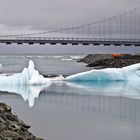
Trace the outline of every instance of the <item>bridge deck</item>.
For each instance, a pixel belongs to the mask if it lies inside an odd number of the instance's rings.
[[[66,45],[70,44],[75,45],[81,45],[79,44],[86,45],[96,45],[94,46],[98,45],[111,46],[111,45],[118,46],[124,45],[125,46],[140,46],[140,40],[128,39],[97,39],[81,38],[76,38],[78,39],[74,38],[25,38],[21,39],[15,38],[17,39],[0,39],[0,43],[10,44],[15,43],[19,45],[22,44],[26,43],[30,45],[37,44],[43,45],[48,44],[55,45],[57,44]]]

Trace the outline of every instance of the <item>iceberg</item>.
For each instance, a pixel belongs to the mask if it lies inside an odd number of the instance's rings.
[[[128,82],[136,81],[140,81],[140,63],[132,65],[126,67],[120,68],[109,68],[98,70],[93,70],[89,71],[76,74],[69,76],[65,78],[65,81],[77,82],[90,81],[119,81],[127,82],[130,81]]]
[[[27,68],[25,67],[21,73],[17,73],[9,76],[5,75],[0,75],[0,91],[4,91],[16,93],[22,96],[24,100],[29,102],[29,106],[32,107],[34,104],[34,100],[39,97],[40,92],[46,88],[50,87],[51,84],[60,84],[65,83],[68,87],[82,90],[95,91],[106,91],[107,94],[108,92],[114,90],[114,94],[121,93],[126,93],[130,95],[135,93],[135,97],[136,95],[137,97],[140,90],[138,87],[139,87],[140,79],[140,63],[125,67],[121,68],[110,68],[98,70],[93,70],[85,72],[72,75],[65,78],[64,79],[63,75],[59,75],[58,77],[50,78],[45,78],[42,74],[41,76],[37,70],[35,70],[34,63],[31,59]]]
[[[0,72],[2,72],[3,65],[1,63],[0,66]]]
[[[13,93],[21,95],[25,101],[28,101],[30,107],[33,107],[35,98],[38,98],[41,91],[48,88],[52,83],[52,81],[61,81],[65,78],[61,75],[60,76],[53,78],[45,78],[44,76],[40,75],[38,71],[34,69],[34,63],[31,59],[29,62],[28,68],[24,68],[24,70],[20,73],[18,73],[8,76],[5,74],[0,75],[0,91],[4,91]]]
[[[85,56],[71,56],[71,58],[76,60],[79,59],[83,58]]]
[[[51,80],[47,78],[44,78],[44,76],[40,75],[38,71],[36,70],[35,70],[33,61],[31,60],[30,59],[28,68],[24,68],[24,70],[20,73],[14,74],[9,76],[1,75],[0,78],[0,85],[19,85],[17,86],[22,85],[43,85],[50,84],[51,82]]]

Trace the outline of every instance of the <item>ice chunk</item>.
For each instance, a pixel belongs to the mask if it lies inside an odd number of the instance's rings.
[[[140,63],[138,64],[136,64],[129,66],[121,68],[110,68],[98,70],[93,70],[86,72],[80,73],[73,75],[69,76],[66,78],[64,79],[67,81],[75,81],[79,82],[82,81],[135,81],[139,80],[140,82]]]
[[[47,78],[45,78],[41,75],[39,73],[36,69],[35,71],[33,60],[32,62],[30,59],[28,68],[24,68],[24,70],[20,73],[15,74],[10,76],[2,76],[1,74],[0,79],[0,85],[38,85],[47,84],[51,83],[51,80]]]
[[[83,58],[85,56],[71,56],[71,58],[76,60],[79,59]]]
[[[50,78],[51,81],[62,81],[66,78],[63,77],[63,75],[59,75],[59,76],[54,78]]]
[[[32,76],[32,75],[34,71],[34,63],[31,59],[29,62],[28,71],[29,77],[31,80]]]
[[[3,67],[1,63],[0,65],[0,72],[2,72],[2,67]]]

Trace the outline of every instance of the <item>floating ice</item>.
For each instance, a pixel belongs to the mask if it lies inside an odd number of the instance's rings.
[[[73,75],[69,76],[66,78],[64,79],[67,81],[78,81],[76,82],[85,81],[137,81],[139,80],[140,82],[140,63],[138,64],[136,64],[129,66],[121,68],[109,68],[98,70],[93,70],[86,72],[80,73]]]
[[[1,63],[0,65],[0,72],[2,72],[2,67],[3,67]]]
[[[72,61],[72,59],[62,59],[62,61]]]
[[[55,58],[63,58],[63,56],[62,56],[56,55],[58,56],[52,56]]]
[[[65,78],[64,79],[63,75],[59,75],[58,77],[50,78],[51,81],[63,81]]]
[[[38,71],[34,69],[34,65],[33,60],[32,62],[30,59],[28,68],[24,68],[24,70],[20,73],[15,74],[10,76],[0,76],[0,85],[39,85],[48,84],[52,81],[50,79],[46,78],[45,78],[41,75],[40,75]]]
[[[85,56],[71,56],[71,58],[76,60],[79,59],[83,58]]]
[[[136,93],[135,95],[137,96],[139,92],[140,89],[138,89],[139,85],[140,77],[140,64],[135,64],[127,67],[121,68],[111,68],[99,70],[93,70],[86,72],[80,73],[73,75],[69,76],[65,78],[61,75],[57,77],[53,78],[46,78],[39,74],[39,73],[36,69],[35,71],[33,60],[32,62],[30,59],[28,68],[24,68],[24,70],[20,73],[15,74],[10,76],[2,75],[0,77],[0,91],[4,91],[13,92],[21,95],[24,99],[24,100],[28,100],[30,108],[34,105],[34,98],[38,98],[40,91],[44,88],[48,87],[53,83],[57,82],[57,84],[62,82],[67,83],[69,87],[80,88],[81,90],[85,89],[92,90],[113,91],[120,93]],[[115,83],[117,82],[115,81],[121,81],[119,82]],[[64,82],[67,81],[69,82]]]
[[[59,76],[54,78],[46,78],[39,74],[39,73],[36,69],[35,71],[33,60],[32,62],[30,59],[28,68],[24,68],[24,70],[20,73],[19,73],[12,75],[9,76],[5,75],[0,75],[0,91],[5,91],[14,93],[18,94],[22,96],[24,100],[29,102],[29,106],[32,107],[34,104],[34,100],[39,97],[39,93],[45,88],[45,89],[50,86],[52,82],[50,81],[62,81],[64,79],[62,75]]]
[[[49,79],[45,78],[41,75],[40,75],[38,71],[35,70],[33,60],[32,62],[30,59],[28,68],[24,68],[24,70],[20,73],[15,74],[10,76],[2,75],[0,77],[0,91],[5,91],[15,93],[21,95],[25,101],[28,101],[30,107],[31,107],[35,104],[34,103],[35,98],[38,98],[40,91],[49,86],[50,86],[51,82]]]

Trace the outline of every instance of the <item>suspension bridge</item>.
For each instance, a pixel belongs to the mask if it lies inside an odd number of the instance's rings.
[[[139,7],[129,11],[125,12],[119,15],[113,16],[109,18],[105,18],[101,20],[87,24],[72,27],[68,28],[64,28],[51,31],[36,33],[18,34],[14,35],[12,34],[0,35],[0,43],[10,44],[15,43],[19,45],[22,44],[26,43],[30,45],[37,44],[44,45],[48,43],[48,44],[55,45],[57,44],[66,45],[70,44],[75,45],[81,45],[79,44],[86,45],[90,45],[117,46],[140,46],[140,7]]]

